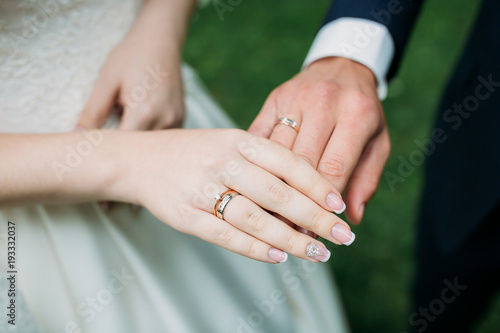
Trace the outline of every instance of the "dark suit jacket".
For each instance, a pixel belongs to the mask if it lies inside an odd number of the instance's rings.
[[[445,253],[451,251],[468,238],[500,202],[500,0],[484,0],[464,51],[444,93],[437,117],[435,127],[444,130],[447,139],[442,143],[437,145],[435,151],[429,156],[426,166],[426,179],[422,199],[421,223],[431,223],[435,234],[428,236],[436,238]],[[388,80],[395,74],[414,22],[422,5],[422,1],[396,0],[335,0],[332,5],[325,20],[325,24],[341,17],[355,17],[376,21],[388,27],[395,44],[395,56],[388,75]]]

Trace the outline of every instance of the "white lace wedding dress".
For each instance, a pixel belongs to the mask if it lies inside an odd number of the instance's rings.
[[[0,332],[107,332],[166,332],[185,333],[265,332],[280,333],[307,332],[345,332],[345,321],[334,284],[326,264],[314,264],[292,258],[285,264],[271,265],[250,260],[176,231],[156,219],[144,208],[134,212],[128,205],[119,205],[107,214],[95,203],[74,205],[46,206],[39,205],[0,210]],[[139,0],[0,0],[0,132],[37,133],[72,131],[100,69],[109,53],[123,38],[132,24],[141,5]],[[234,126],[203,89],[194,71],[185,65],[183,69],[187,112],[186,127],[230,127]],[[7,323],[6,228],[8,220],[15,221],[17,246],[16,327]],[[33,159],[31,168],[51,168]]]

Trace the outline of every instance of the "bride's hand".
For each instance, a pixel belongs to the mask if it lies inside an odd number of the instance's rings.
[[[101,71],[90,96],[78,122],[78,126],[87,129],[101,128],[106,121],[113,109],[119,110],[120,121],[117,129],[126,130],[154,130],[181,127],[184,119],[184,104],[180,60],[176,50],[152,51],[158,46],[126,39],[110,55]]]
[[[188,20],[194,4],[195,0],[183,1],[170,0],[166,1],[150,0],[145,2],[135,23],[125,39],[112,51],[100,73],[90,97],[81,115],[78,126],[88,129],[100,128],[104,123],[115,106],[119,107],[122,111],[119,129],[128,130],[151,130],[181,127],[184,117],[184,104],[181,71],[181,53]]]
[[[188,18],[193,6],[194,0],[180,2],[176,1],[162,1],[150,0],[144,4],[137,20],[125,40],[113,50],[102,69],[76,127],[78,129],[94,129],[101,128],[113,110],[118,110],[120,118],[119,129],[124,130],[155,130],[181,127],[183,122],[185,113],[183,88],[181,73],[181,52]],[[114,204],[110,202],[100,202],[100,207],[108,212]]]
[[[231,129],[227,130],[173,130],[158,132],[143,132],[113,133],[120,138],[117,143],[127,140],[127,151],[115,149],[119,155],[112,158],[121,162],[115,180],[109,188],[108,199],[144,205],[159,219],[174,228],[250,258],[271,263],[286,261],[286,253],[315,262],[328,260],[330,254],[321,242],[290,227],[273,216],[274,212],[336,244],[350,244],[355,238],[347,224],[331,212],[332,208],[328,206],[327,197],[340,195],[331,183],[300,157],[280,145],[240,130]],[[232,189],[240,193],[227,204],[222,220],[212,214],[217,194]]]

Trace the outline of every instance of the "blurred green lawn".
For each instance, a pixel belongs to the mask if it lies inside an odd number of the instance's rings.
[[[270,91],[297,73],[329,4],[328,0],[306,1],[245,1],[220,16],[212,4],[195,13],[186,45],[185,59],[197,69],[213,95],[242,128],[247,128],[260,109]],[[387,332],[398,333],[408,329],[410,294],[414,264],[414,242],[416,215],[422,180],[422,166],[403,183],[397,184],[393,193],[383,179],[377,194],[368,207],[362,225],[353,227],[358,239],[351,247],[338,247],[334,249],[331,264],[336,276],[353,332]],[[391,84],[389,98],[384,102],[393,148],[386,170],[396,172],[399,154],[406,158],[416,147],[414,140],[426,138],[431,128],[440,93],[458,57],[474,18],[479,0],[457,0],[452,3],[447,1],[428,1],[419,20],[398,76]],[[497,332],[500,325],[500,302],[499,298],[476,332]]]

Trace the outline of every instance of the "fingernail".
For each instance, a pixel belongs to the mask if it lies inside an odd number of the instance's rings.
[[[353,243],[355,239],[355,235],[350,229],[343,225],[339,224],[336,224],[332,229],[331,233],[333,238],[345,245],[349,246]]]
[[[77,125],[74,129],[74,131],[81,131],[85,130],[85,128],[79,125]]]
[[[282,251],[275,248],[271,248],[268,252],[268,257],[272,260],[279,263],[282,263],[286,262],[288,258],[288,254],[287,253]]]
[[[317,244],[313,242],[312,242],[306,246],[306,255],[309,257],[313,258],[322,262],[326,262],[330,259],[331,253],[331,252],[322,245]]]
[[[337,214],[341,214],[346,208],[346,206],[342,199],[336,194],[332,192],[330,193],[329,193],[326,199],[327,206],[333,211]]]

